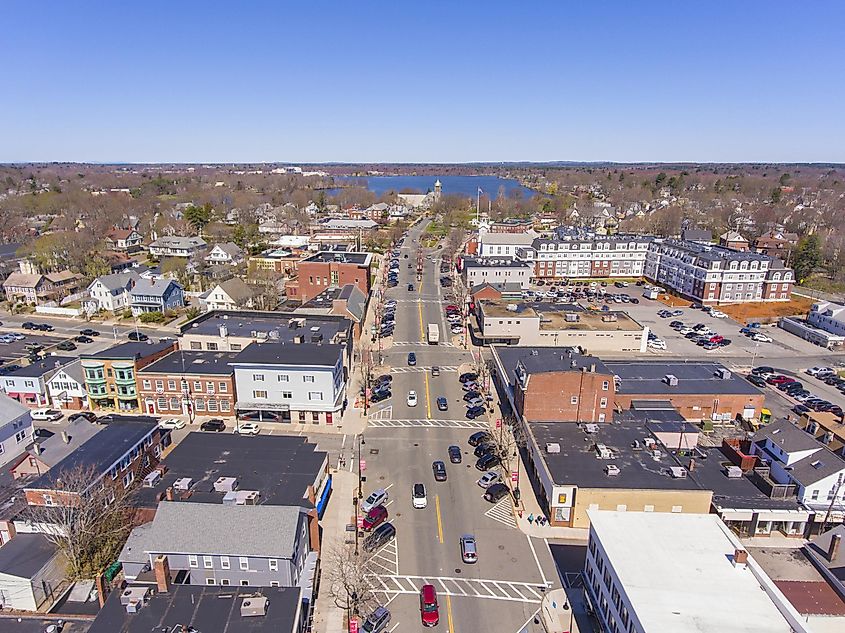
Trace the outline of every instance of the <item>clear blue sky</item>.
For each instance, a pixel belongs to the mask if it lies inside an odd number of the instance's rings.
[[[0,161],[250,162],[267,161],[316,162],[436,162],[546,160],[599,161],[845,161],[845,2],[672,1],[424,2],[229,1],[49,2],[11,0],[1,7]]]

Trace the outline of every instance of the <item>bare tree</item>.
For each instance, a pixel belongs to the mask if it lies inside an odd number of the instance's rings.
[[[357,555],[351,545],[336,542],[323,556],[323,567],[325,575],[325,580],[328,584],[329,594],[337,607],[345,610],[348,618],[370,610],[376,606],[377,600],[375,590],[374,575],[370,566],[372,555],[362,550]]]
[[[132,487],[125,488],[121,480],[114,481],[108,475],[98,482],[98,473],[94,467],[83,465],[55,474],[52,483],[54,490],[52,505],[28,505],[23,508],[21,515],[24,520],[42,533],[67,559],[67,574],[70,579],[90,578],[103,571],[115,561],[132,527]]]

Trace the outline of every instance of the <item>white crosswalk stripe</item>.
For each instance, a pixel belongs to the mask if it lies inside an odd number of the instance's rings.
[[[375,419],[370,418],[368,425],[371,427],[384,428],[414,428],[418,427],[431,428],[451,428],[474,429],[485,429],[489,427],[486,422],[470,420],[446,420],[424,419]]]
[[[369,420],[381,420],[385,419],[389,420],[392,416],[392,405],[390,405],[374,411],[370,410],[369,415],[368,413]]]
[[[392,575],[397,575],[399,571],[398,548],[398,541],[394,538],[393,540],[375,552],[369,560],[369,569],[373,575],[387,574]]]
[[[516,528],[517,526],[513,513],[510,500],[506,497],[497,503],[489,510],[484,515],[509,527]]]
[[[429,347],[428,343],[424,341],[395,341],[391,344],[394,346],[420,346]],[[450,342],[441,342],[436,346],[430,346],[435,349],[437,347],[446,347],[453,348],[456,346]]]
[[[399,373],[428,373],[431,371],[431,367],[420,367],[397,367],[390,370],[390,374]],[[441,372],[458,372],[458,366],[438,366]]]
[[[455,597],[466,597],[510,601],[536,604],[541,602],[544,592],[550,588],[549,584],[538,583],[515,582],[504,580],[490,580],[449,577],[384,575],[374,577],[375,592],[387,596],[398,594],[417,594],[423,584],[434,584],[440,594]]]

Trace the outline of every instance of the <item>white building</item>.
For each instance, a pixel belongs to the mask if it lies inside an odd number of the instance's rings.
[[[215,265],[235,265],[244,261],[243,251],[238,245],[232,242],[217,243],[209,252],[204,259],[208,264]]]
[[[32,439],[33,428],[29,409],[23,405],[4,394],[0,394],[0,466],[4,465],[14,459],[23,452]]]
[[[345,405],[346,391],[346,371],[343,360],[345,346],[337,344],[289,343],[269,342],[249,345],[232,361],[237,395],[236,408],[240,419],[331,425],[339,422]]]
[[[64,409],[77,409],[88,408],[88,399],[85,384],[84,371],[81,365],[81,361],[77,360],[58,369],[47,379],[47,391],[53,406]]]
[[[845,306],[830,302],[818,302],[813,305],[807,317],[807,321],[810,325],[836,335],[845,336]]]
[[[539,236],[535,231],[529,231],[524,233],[499,233],[487,232],[479,235],[478,254],[481,257],[515,257],[518,248],[531,246],[533,240]]]
[[[164,257],[168,256],[181,257],[189,257],[206,248],[206,242],[200,237],[165,236],[156,240],[149,245],[149,251],[152,256],[157,257]]]
[[[218,284],[210,290],[200,296],[200,303],[205,306],[205,311],[218,310],[235,310],[253,307],[253,300],[254,294],[252,289],[240,278],[235,277]]]
[[[465,286],[469,288],[484,283],[496,284],[503,283],[516,283],[524,290],[529,289],[533,270],[532,266],[528,263],[514,260],[509,258],[488,258],[480,259],[464,258],[462,266],[462,276]]]
[[[718,517],[712,514],[685,514],[589,510],[590,535],[584,571],[586,594],[605,633],[698,633],[715,631],[737,633],[810,633],[801,616]]]
[[[86,308],[92,313],[100,310],[114,312],[122,311],[130,307],[130,292],[140,276],[134,272],[122,272],[114,274],[100,276],[88,286],[89,296],[84,302]]]

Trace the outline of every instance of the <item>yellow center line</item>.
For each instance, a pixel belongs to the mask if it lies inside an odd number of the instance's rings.
[[[431,408],[430,395],[429,380],[428,373],[424,373],[425,381],[426,406],[427,416],[428,419],[431,419]]]
[[[438,527],[438,531],[440,545],[444,543],[443,531],[442,526],[442,520],[440,506],[439,495],[435,495],[436,512]]]
[[[452,614],[451,601],[451,597],[448,593],[446,596],[448,627],[449,633],[454,633],[453,619]]]

